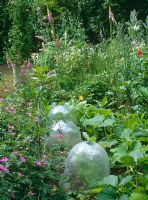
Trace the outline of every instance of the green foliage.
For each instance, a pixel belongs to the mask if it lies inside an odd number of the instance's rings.
[[[8,10],[11,23],[11,27],[9,33],[9,39],[8,48],[6,52],[6,57],[14,63],[19,64],[27,58],[29,57],[33,49],[33,39],[34,29],[33,31],[34,23],[34,16],[35,18],[32,8],[33,1],[26,1],[19,0],[15,1],[9,1],[8,7],[7,8]]]
[[[107,199],[132,200],[137,198],[146,199],[147,187],[147,166],[148,162],[147,157],[147,136],[148,132],[147,125],[147,101],[148,97],[147,82],[147,42],[146,38],[147,22],[143,24],[138,20],[136,11],[132,11],[130,21],[126,24],[116,24],[116,31],[114,26],[111,39],[107,40],[103,39],[99,44],[93,45],[85,42],[87,37],[85,33],[90,34],[92,30],[96,33],[101,31],[95,27],[103,26],[103,24],[95,26],[98,22],[94,21],[95,17],[102,8],[101,15],[108,10],[109,5],[115,8],[116,1],[74,1],[70,3],[66,1],[29,1],[24,1],[18,0],[15,2],[10,0],[8,8],[12,25],[9,32],[10,48],[6,53],[9,58],[20,67],[21,62],[28,57],[33,50],[32,41],[34,32],[42,44],[39,52],[31,55],[34,67],[27,71],[27,75],[22,75],[22,81],[18,86],[16,91],[5,99],[0,98],[0,148],[1,152],[0,165],[0,199],[9,199],[15,197],[15,199],[54,199]],[[81,194],[64,194],[62,187],[62,175],[64,166],[60,159],[62,155],[67,153],[58,148],[46,150],[44,146],[44,137],[47,132],[50,133],[47,124],[47,115],[50,109],[57,102],[61,104],[66,102],[72,107],[76,120],[77,126],[79,126],[84,140],[93,141],[97,142],[107,150],[109,156],[111,168],[111,175],[94,184],[94,188]],[[73,8],[77,8],[78,16],[73,18]],[[36,15],[41,23],[33,26]],[[50,12],[53,12],[54,20],[48,19]],[[23,64],[20,68],[26,70],[28,65]],[[40,13],[35,13],[39,5]],[[93,9],[96,2],[96,8],[92,14]],[[129,34],[125,33],[128,28]],[[92,24],[89,28],[87,24]],[[18,53],[19,59],[15,54]],[[95,36],[92,40],[96,40]]]
[[[8,38],[8,33],[10,25],[9,17],[7,7],[8,0],[7,1],[5,0],[1,0],[0,5],[0,42],[1,40],[0,47],[0,63],[3,59],[3,53],[5,44]]]

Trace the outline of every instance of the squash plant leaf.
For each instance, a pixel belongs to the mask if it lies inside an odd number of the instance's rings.
[[[124,177],[123,177],[120,182],[119,184],[120,186],[124,186],[125,185],[131,181],[133,176],[129,176],[131,175]]]
[[[106,188],[101,192],[98,194],[96,200],[115,200],[116,199],[116,195],[115,191],[112,187],[108,187]]]
[[[115,152],[113,156],[113,160],[114,164],[116,161],[120,161],[120,159],[124,156],[128,155],[128,147],[126,143],[124,143],[120,144],[117,148],[111,150],[111,151],[114,150],[115,150]]]

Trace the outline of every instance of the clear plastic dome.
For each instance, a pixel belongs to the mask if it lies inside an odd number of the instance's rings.
[[[51,147],[55,145],[60,145],[67,148],[72,147],[80,142],[81,142],[81,136],[79,128],[73,123],[74,122],[59,120],[61,121],[59,121],[55,123],[51,126],[51,132],[49,137],[47,136],[46,135],[45,142],[46,147]]]
[[[54,107],[49,111],[48,116],[48,124],[50,125],[60,120],[66,120],[71,121],[75,123],[76,121],[76,119],[73,113],[73,111],[71,107],[65,104],[66,105],[59,105]]]
[[[67,157],[64,173],[64,175],[67,179],[65,184],[65,188],[72,191],[83,190],[87,190],[92,189],[96,187],[96,183],[102,178],[106,177],[110,174],[110,170],[109,161],[107,153],[104,148],[102,148],[99,144],[92,142],[81,142],[73,147],[69,153],[68,158]]]

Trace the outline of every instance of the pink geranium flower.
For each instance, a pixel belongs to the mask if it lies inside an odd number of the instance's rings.
[[[44,166],[48,165],[48,163],[44,161],[35,161],[34,165],[35,164],[37,166]]]
[[[6,157],[2,157],[4,158],[0,159],[0,163],[7,162],[9,159]]]
[[[22,162],[26,162],[26,160],[24,156],[20,154],[19,157],[19,158]]]
[[[9,129],[14,129],[14,126],[10,124],[8,124],[7,127]]]
[[[5,110],[11,113],[16,113],[16,109],[13,107],[6,107]]]
[[[9,135],[14,136],[16,136],[16,132],[14,130],[13,132],[9,132]]]
[[[0,98],[0,102],[4,101],[4,98]]]
[[[0,172],[4,172],[8,173],[9,171],[9,169],[7,167],[0,164]]]

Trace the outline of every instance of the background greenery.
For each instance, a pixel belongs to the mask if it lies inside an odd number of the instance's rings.
[[[39,27],[35,24],[39,23],[37,15],[37,9],[44,18],[47,14],[47,6],[52,13],[54,18],[55,24],[60,24],[64,16],[70,15],[74,19],[79,21],[84,29],[88,39],[91,42],[97,42],[102,40],[102,33],[106,38],[109,34],[109,30],[108,9],[110,5],[114,14],[115,18],[117,22],[122,21],[128,21],[130,12],[135,8],[138,12],[138,19],[145,20],[148,10],[147,6],[148,2],[147,0],[141,0],[137,1],[131,0],[130,1],[126,0],[119,1],[115,0],[109,1],[111,0],[74,0],[70,1],[60,0],[46,0],[48,1],[40,0],[41,1],[33,0],[29,1],[17,0],[13,1],[9,0],[2,0],[0,3],[0,37],[1,41],[0,48],[0,55],[2,60],[5,50],[10,48],[11,56],[14,54],[13,52],[17,47],[20,52],[21,56],[27,58],[30,52],[35,51],[39,48],[35,47],[41,43],[35,37],[35,32],[39,31]],[[45,28],[43,24],[42,29]]]

